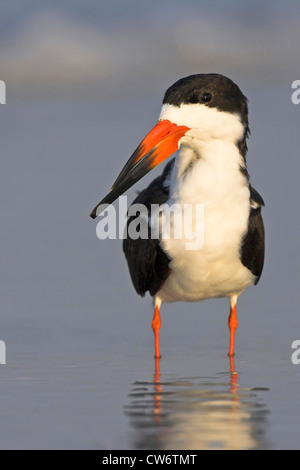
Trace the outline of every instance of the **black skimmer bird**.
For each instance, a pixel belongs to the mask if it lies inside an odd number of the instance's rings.
[[[162,174],[138,195],[133,204],[143,204],[149,211],[153,204],[160,205],[160,233],[156,238],[134,239],[129,236],[124,241],[123,247],[133,284],[138,294],[144,296],[148,291],[154,300],[154,316],[152,325],[155,339],[155,357],[160,357],[159,334],[161,323],[160,311],[162,303],[180,301],[193,302],[211,298],[227,297],[230,301],[230,313],[229,318],[230,340],[229,356],[233,356],[235,332],[238,326],[236,306],[238,297],[251,285],[259,282],[264,262],[264,228],[261,212],[264,201],[257,191],[251,186],[246,164],[247,140],[249,132],[247,99],[233,81],[219,74],[195,74],[179,80],[166,91],[158,123],[140,144],[124,167],[109,193],[90,214],[95,219],[104,209],[161,162],[178,150],[177,154],[166,166]],[[186,239],[178,239],[171,230],[168,237],[164,233],[164,211],[175,203],[181,208],[188,204],[193,208],[200,204],[204,209],[204,244],[197,250],[187,250]],[[152,221],[148,218],[149,232]],[[134,218],[130,216],[127,227]],[[195,228],[195,221],[190,225]]]

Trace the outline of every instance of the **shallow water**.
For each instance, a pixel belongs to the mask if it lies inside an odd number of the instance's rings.
[[[219,347],[210,354],[207,340],[197,348],[195,340],[190,341],[190,348],[186,348],[183,344],[165,347],[164,357],[159,362],[151,358],[151,341],[147,341],[143,353],[141,344],[134,355],[119,344],[98,335],[91,330],[85,339],[81,338],[68,346],[56,344],[56,352],[51,351],[50,345],[37,348],[39,354],[33,355],[33,349],[28,344],[26,355],[22,355],[21,350],[9,354],[9,364],[1,369],[1,448],[22,448],[144,449],[263,449],[294,448],[299,446],[299,416],[295,407],[300,383],[299,376],[292,368],[288,370],[271,364],[270,358],[265,361],[252,351],[246,360],[243,350],[234,361],[230,361]],[[183,335],[182,342],[189,341],[188,335]],[[124,339],[130,343],[131,339],[126,334]],[[255,356],[256,364],[251,363]]]
[[[156,361],[155,371],[152,382],[135,382],[130,395],[130,403],[125,409],[126,414],[130,417],[130,423],[136,432],[134,438],[135,448],[168,449],[236,450],[265,448],[269,446],[265,431],[269,410],[260,396],[261,392],[270,390],[261,388],[241,388],[239,375],[232,359],[229,373],[220,373],[206,377],[184,377],[163,381],[161,375],[159,361]]]
[[[195,304],[178,304],[163,306],[161,341],[162,359],[159,365],[153,360],[152,309],[150,299],[139,299],[133,291],[119,241],[100,242],[96,237],[94,223],[89,220],[89,211],[106,191],[126,159],[156,119],[158,110],[153,104],[155,100],[119,103],[81,102],[16,103],[1,109],[2,153],[0,179],[1,222],[0,337],[7,345],[7,365],[0,367],[1,398],[0,407],[0,448],[167,449],[272,449],[300,447],[300,414],[298,403],[300,384],[300,367],[291,364],[292,342],[300,338],[299,319],[299,221],[290,214],[298,214],[298,187],[299,163],[298,108],[290,104],[289,92],[269,89],[250,93],[252,133],[248,161],[253,184],[262,194],[266,202],[264,213],[267,230],[267,254],[265,271],[258,287],[249,289],[237,304],[240,324],[237,336],[235,365],[227,359],[229,304],[224,300],[213,300]],[[124,109],[130,110],[125,120]]]

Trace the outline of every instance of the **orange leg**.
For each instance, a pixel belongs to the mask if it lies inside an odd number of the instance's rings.
[[[157,306],[155,306],[154,315],[152,324],[152,328],[154,333],[155,345],[155,358],[159,358],[161,357],[160,355],[159,338],[159,334],[161,326],[160,308]]]
[[[228,321],[230,333],[230,343],[229,356],[232,357],[234,356],[234,347],[235,333],[238,327],[237,312],[236,308],[236,304],[234,304],[231,308],[229,319]]]

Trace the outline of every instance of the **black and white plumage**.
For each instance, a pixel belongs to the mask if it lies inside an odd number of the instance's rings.
[[[150,210],[151,204],[178,206],[203,204],[204,210],[204,243],[200,250],[190,251],[186,249],[186,240],[166,236],[162,209],[161,230],[160,237],[156,239],[125,239],[123,247],[134,286],[138,294],[144,296],[148,291],[155,301],[155,319],[153,325],[156,341],[156,356],[159,356],[158,335],[160,324],[159,310],[163,302],[186,301],[191,302],[217,297],[228,297],[231,305],[229,321],[231,339],[229,355],[233,355],[235,331],[237,327],[236,302],[241,293],[252,284],[257,284],[261,276],[264,262],[264,228],[260,209],[264,204],[262,197],[250,184],[246,163],[247,143],[249,132],[247,99],[236,84],[220,74],[198,74],[179,80],[166,91],[158,124],[137,149],[122,171],[111,191],[101,203],[110,203],[164,159],[178,149],[176,157],[168,163],[162,174],[140,193],[134,202],[143,204]],[[95,217],[102,211],[99,204],[91,215]]]
[[[146,240],[141,238],[133,239],[126,237],[123,242],[123,249],[128,265],[129,270],[134,287],[137,293],[143,297],[149,292],[151,296],[155,296],[169,276],[171,272],[170,265],[171,259],[162,248],[159,239]],[[261,207],[264,206],[264,201],[257,191],[249,184],[250,194],[249,202],[250,206],[248,229],[242,240],[240,254],[242,263],[255,277],[254,284],[257,285],[262,273],[264,261],[264,227],[261,212]],[[164,204],[168,201],[170,194],[170,187],[168,183],[170,179],[170,175],[174,168],[175,159],[172,159],[166,166],[162,174],[150,183],[150,185],[140,193],[133,202],[133,204],[143,204],[148,208],[150,216],[151,204]],[[128,219],[127,228],[134,218],[134,217]]]

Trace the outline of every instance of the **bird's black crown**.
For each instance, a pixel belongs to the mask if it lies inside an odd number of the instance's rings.
[[[245,158],[247,149],[246,140],[250,132],[248,118],[248,101],[238,86],[230,79],[220,74],[210,73],[212,74],[195,74],[181,79],[174,83],[166,92],[164,97],[163,104],[169,104],[178,107],[184,104],[201,104],[211,108],[215,108],[223,112],[236,113],[241,116],[241,121],[245,129],[245,133],[243,139],[239,144],[240,151]]]

